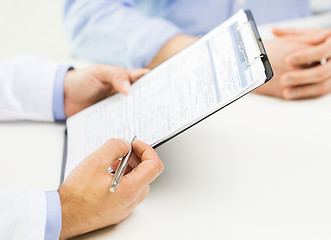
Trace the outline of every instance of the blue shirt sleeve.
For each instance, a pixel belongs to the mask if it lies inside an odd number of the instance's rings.
[[[45,231],[45,240],[50,240],[59,239],[61,231],[62,225],[62,220],[61,205],[58,191],[46,191],[45,193],[46,197],[47,211],[47,215]]]
[[[53,91],[53,111],[54,119],[57,121],[61,121],[66,119],[65,111],[64,106],[64,82],[67,71],[73,69],[72,67],[60,65],[57,70],[54,82]]]
[[[246,0],[174,0],[92,0],[66,0],[64,18],[65,28],[71,42],[72,52],[76,56],[97,62],[123,66],[129,68],[147,66],[166,42],[178,33],[199,36],[209,31],[241,9],[251,9],[258,24],[305,16],[309,15],[309,0],[280,0],[276,1]]]
[[[65,14],[64,18],[66,31],[71,41],[72,50],[74,55],[97,62],[115,65],[119,65],[128,68],[144,67],[148,65],[166,42],[176,35],[181,32],[181,29],[171,22],[159,17],[149,17],[137,11],[134,7],[133,1],[125,0],[117,1],[91,0],[82,0],[78,1],[68,0],[65,6]]]

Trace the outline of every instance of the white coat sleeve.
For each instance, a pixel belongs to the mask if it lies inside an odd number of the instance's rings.
[[[55,63],[31,57],[18,57],[4,62],[0,62],[0,121],[27,120],[52,121],[54,119],[52,105],[53,87],[57,70],[59,65]]]
[[[44,191],[30,190],[2,190],[0,193],[0,239],[21,240],[21,239],[28,240],[43,240],[45,235],[45,227],[47,212],[46,199]]]

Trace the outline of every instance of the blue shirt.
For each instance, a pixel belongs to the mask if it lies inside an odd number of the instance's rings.
[[[64,16],[66,31],[70,39],[73,55],[93,61],[131,68],[143,67],[148,65],[164,44],[171,38],[180,33],[196,36],[206,33],[234,14],[240,9],[251,9],[255,19],[258,24],[306,16],[310,14],[309,5],[309,0],[202,0],[92,0],[66,0]]]

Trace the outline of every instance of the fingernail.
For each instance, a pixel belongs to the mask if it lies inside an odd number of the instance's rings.
[[[286,98],[288,99],[292,99],[296,97],[296,92],[293,90],[289,90],[291,91],[287,91],[285,94]]]
[[[297,64],[298,60],[296,57],[292,57],[290,61],[292,64]]]
[[[121,141],[129,147],[131,147],[131,145],[126,139],[122,138],[120,138]]]
[[[131,88],[131,83],[128,81],[124,81],[122,84],[123,90],[128,94],[130,92]]]

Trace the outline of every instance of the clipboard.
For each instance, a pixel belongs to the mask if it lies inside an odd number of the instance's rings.
[[[251,11],[249,10],[244,10],[248,20],[240,25],[237,30],[238,37],[239,41],[237,43],[239,48],[242,53],[246,63],[249,66],[253,64],[257,60],[261,60],[263,64],[266,78],[264,83],[268,82],[273,76],[273,71],[266,52]],[[194,126],[232,103],[237,100],[244,96],[248,93],[256,89],[257,87],[245,93],[229,102],[225,105],[220,107],[213,111],[187,125],[186,125],[169,135],[167,137],[156,143],[151,145],[154,149],[162,145],[188,129]],[[246,50],[242,41],[241,31],[244,26],[249,26],[252,30],[259,50],[259,54],[250,61]],[[68,145],[68,132],[66,128],[64,138],[64,146],[61,175],[60,184],[64,181],[67,161]],[[165,63],[161,63],[159,67],[163,65]]]
[[[253,30],[260,52],[260,55],[256,56],[253,61],[259,59],[261,59],[265,69],[266,79],[265,83],[272,79],[274,75],[271,65],[266,52],[263,44],[262,39],[260,36],[254,19],[251,10],[245,10],[246,16],[247,14],[248,21],[244,23],[250,25]],[[177,132],[160,142],[155,145],[151,145],[154,149],[162,145],[175,137],[180,134],[192,127],[224,108],[246,95],[252,91],[259,87],[257,87],[252,90],[235,99],[227,104],[212,112],[201,119]],[[242,45],[242,42],[238,42],[238,46],[242,52],[245,59],[247,65],[250,65],[254,62],[249,62],[247,54],[245,49]],[[239,26],[238,33],[240,35],[240,31],[242,26]]]

